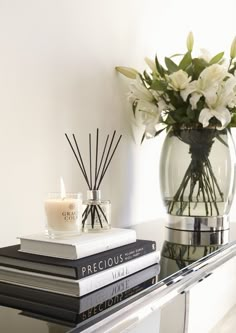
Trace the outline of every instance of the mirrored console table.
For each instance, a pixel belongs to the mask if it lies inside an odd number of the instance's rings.
[[[52,316],[46,309],[43,315],[36,311],[25,311],[21,304],[15,302],[14,298],[6,305],[4,297],[5,292],[0,294],[0,331],[6,333],[14,332],[55,333],[72,333],[79,332],[88,333],[92,332],[101,333],[111,332],[116,333],[141,333],[145,332],[152,333],[207,333],[236,332],[236,319],[234,330],[234,323],[232,319],[236,313],[236,223],[231,223],[227,237],[220,237],[219,242],[211,245],[187,245],[183,240],[181,244],[173,242],[164,223],[155,221],[134,226],[138,238],[155,240],[161,253],[160,271],[148,288],[144,288],[127,298],[117,303],[107,305],[102,311],[97,311],[83,321],[69,320],[59,308],[56,316]]]

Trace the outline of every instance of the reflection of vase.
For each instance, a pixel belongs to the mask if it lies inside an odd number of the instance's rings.
[[[223,245],[212,245],[198,246],[194,245],[178,244],[167,241],[165,241],[162,248],[160,265],[161,269],[159,277],[162,279],[186,267],[194,262],[199,259],[219,249]]]
[[[235,150],[231,134],[228,129],[218,130],[215,128],[202,128],[198,127],[186,128],[173,127],[169,132],[164,142],[161,159],[161,163],[160,180],[163,197],[169,217],[176,223],[176,216],[179,224],[181,217],[187,219],[189,224],[190,218],[199,218],[204,217],[211,221],[212,225],[219,224],[219,219],[225,220],[225,218],[228,214],[231,206],[234,192],[235,172]],[[223,228],[221,223],[220,228]]]
[[[160,263],[161,269],[160,273],[159,278],[164,278],[182,269],[196,261],[206,256],[220,248],[225,245],[229,242],[229,229],[212,231],[188,230],[179,230],[171,228],[167,225],[166,232],[166,239],[163,244],[161,252],[161,258]]]

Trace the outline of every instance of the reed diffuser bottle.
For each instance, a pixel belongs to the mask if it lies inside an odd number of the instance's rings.
[[[84,200],[83,203],[84,210],[82,223],[84,232],[91,232],[104,231],[110,229],[111,225],[111,202],[108,200],[102,200],[101,197],[101,191],[99,190],[88,190],[87,193],[87,200]]]
[[[101,195],[100,186],[113,157],[121,138],[121,134],[115,144],[114,142],[116,131],[114,131],[109,143],[109,135],[107,135],[103,149],[99,153],[99,131],[97,128],[94,159],[92,156],[92,141],[91,134],[89,134],[89,173],[87,173],[84,164],[77,141],[73,133],[74,146],[66,133],[65,134],[72,150],[89,189],[87,192],[87,200],[83,201],[82,227],[82,231],[87,232],[99,232],[109,230],[111,227],[111,204],[109,200],[102,200]],[[92,167],[94,164],[94,170]]]

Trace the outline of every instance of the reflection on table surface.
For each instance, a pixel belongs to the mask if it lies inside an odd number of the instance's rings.
[[[77,305],[75,304],[73,309],[64,306],[64,304],[71,304],[70,297],[61,295],[61,299],[57,299],[56,304],[53,294],[51,299],[47,296],[47,302],[39,301],[37,295],[38,291],[32,290],[31,298],[22,297],[22,287],[0,283],[0,318],[0,325],[1,331],[8,333],[17,331],[26,333],[31,332],[49,333],[80,332],[98,322],[102,319],[126,307],[146,295],[158,286],[159,282],[178,271],[187,267],[195,261],[215,251],[225,245],[197,246],[192,246],[170,242],[165,237],[165,228],[163,224],[153,222],[135,226],[138,238],[156,240],[157,244],[157,248],[161,251],[161,258],[160,265],[154,265],[122,280],[101,289],[82,298],[77,298]],[[172,301],[155,310],[152,315],[147,318],[148,321],[149,333],[183,333],[186,325],[186,292],[174,298]],[[134,331],[129,331],[135,333],[144,333],[145,320],[137,326]],[[236,224],[232,224],[230,236],[231,240],[236,239]]]
[[[11,308],[0,306],[0,324],[1,332],[8,333],[19,332],[30,333],[34,332],[35,333],[63,333],[68,332],[69,328],[63,325],[38,319],[24,313],[24,312]]]

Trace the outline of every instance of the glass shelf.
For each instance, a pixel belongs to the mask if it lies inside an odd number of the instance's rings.
[[[150,284],[130,295],[124,300],[111,304],[107,304],[101,312],[96,310],[83,321],[76,319],[69,321],[69,313],[58,312],[57,318],[50,316],[50,311],[45,310],[43,314],[39,312],[27,311],[18,306],[13,296],[8,307],[4,306],[0,306],[0,329],[6,333],[16,331],[24,332],[57,333],[69,333],[82,332],[87,333],[94,332],[98,333],[113,332],[122,332],[128,329],[132,333],[143,333],[145,327],[148,327],[148,333],[163,333],[170,332],[175,333],[188,332],[193,333],[187,329],[191,326],[186,318],[189,317],[189,310],[187,305],[189,301],[189,291],[193,289],[201,281],[208,280],[217,269],[236,257],[236,224],[231,223],[230,230],[229,239],[224,240],[224,244],[219,244],[219,246],[203,247],[194,246],[190,249],[183,244],[176,244],[169,241],[168,231],[164,224],[156,221],[154,221],[132,227],[137,231],[137,238],[155,240],[157,244],[157,249],[162,251],[161,264],[161,272],[157,275],[155,279],[150,279]],[[4,295],[0,295],[0,305],[4,304]],[[169,317],[175,312],[175,319],[170,322]]]

